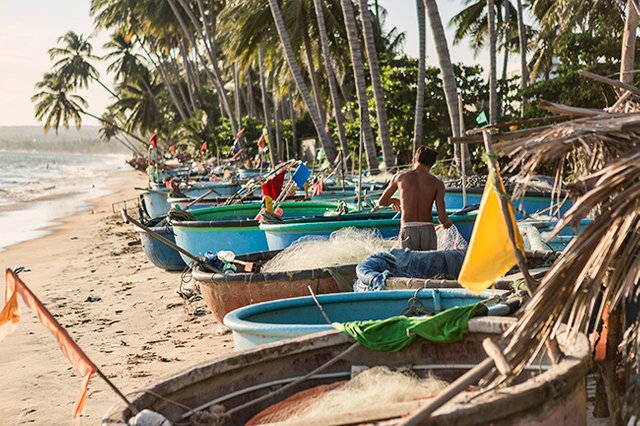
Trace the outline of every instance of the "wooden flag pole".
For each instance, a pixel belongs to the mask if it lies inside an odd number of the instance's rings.
[[[489,131],[483,131],[483,138],[488,159],[489,171],[489,175],[495,188],[499,195],[500,203],[500,208],[507,226],[508,233],[515,255],[518,267],[523,275],[529,295],[532,295],[539,283],[533,278],[529,272],[524,254],[517,245],[516,240],[514,227],[512,222],[507,199],[499,180],[497,160],[495,158],[495,153],[492,148],[492,139]]]

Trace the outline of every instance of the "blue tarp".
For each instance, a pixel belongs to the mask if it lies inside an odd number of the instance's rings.
[[[406,249],[393,249],[388,252],[380,252],[369,256],[359,263],[356,269],[358,279],[354,285],[354,292],[385,290],[385,282],[388,277],[431,278],[441,274],[456,278],[458,277],[466,252],[461,250],[437,251],[413,251]]]

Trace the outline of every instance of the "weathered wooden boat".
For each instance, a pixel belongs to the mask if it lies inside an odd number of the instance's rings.
[[[318,295],[317,299],[327,316],[334,322],[344,322],[386,319],[412,310],[423,310],[417,313],[434,315],[452,307],[474,304],[495,296],[505,294],[504,290],[488,290],[478,295],[464,289],[437,289],[411,290],[394,290],[359,293],[346,293]],[[239,351],[274,342],[333,329],[327,322],[311,296],[304,296],[254,304],[231,311],[224,318],[224,325],[232,330],[235,350]]]
[[[200,257],[207,252],[215,253],[220,250],[232,250],[236,255],[268,250],[267,243],[264,233],[259,227],[259,222],[254,219],[262,209],[260,203],[220,206],[195,210],[191,212],[197,220],[177,221],[172,221],[177,244],[189,252]],[[280,205],[285,218],[317,215],[335,211],[339,203],[319,202],[285,202]],[[191,259],[183,257],[186,263],[191,264]]]
[[[395,218],[396,213],[392,211],[383,211],[368,213],[352,213],[328,217],[307,217],[287,220],[283,223],[275,224],[261,224],[260,228],[265,234],[269,250],[284,249],[300,238],[309,235],[328,237],[333,232],[342,228],[351,227],[362,229],[376,229],[383,238],[397,237],[400,229],[400,218]],[[449,216],[465,239],[469,241],[477,213],[473,211],[463,215]]]
[[[393,369],[409,369],[420,377],[434,375],[447,380],[454,380],[487,357],[481,344],[485,338],[498,336],[513,322],[511,318],[482,317],[470,319],[468,336],[456,343],[434,343],[419,339],[400,352],[377,352],[360,345],[353,348],[353,338],[334,330],[275,343],[221,357],[194,367],[150,385],[132,395],[131,404],[136,410],[149,409],[161,414],[175,424],[191,425],[203,420],[213,424],[244,424],[259,412],[301,391],[351,378],[353,372],[367,367],[384,366]],[[590,367],[590,351],[587,337],[580,333],[574,340],[561,330],[558,336],[559,347],[566,354],[555,366],[545,357],[527,368],[511,385],[490,389],[468,389],[433,413],[428,421],[433,425],[525,425],[574,426],[586,424],[586,394],[584,378]],[[386,403],[382,394],[372,405],[341,416],[328,411],[326,419],[318,419],[317,424],[393,424],[430,401],[422,399],[398,403]],[[119,403],[106,413],[102,421],[103,426],[125,425],[134,415],[126,405]],[[304,381],[300,378],[318,370]]]
[[[134,227],[140,238],[143,249],[148,259],[156,266],[167,271],[183,271],[186,265],[178,251],[155,238],[151,236],[144,230],[138,227]],[[175,244],[175,238],[172,227],[168,225],[155,226],[153,222],[159,222],[156,220],[147,225],[152,231],[160,235]]]
[[[353,291],[352,286],[356,276],[355,265],[343,265],[332,268],[323,268],[286,272],[251,272],[252,265],[260,265],[271,259],[281,251],[277,250],[254,253],[237,256],[236,259],[244,263],[237,266],[242,269],[235,273],[212,273],[204,271],[198,267],[194,268],[192,276],[199,284],[202,295],[215,318],[221,322],[228,313],[238,308],[257,303],[294,297],[309,295],[308,285],[312,288],[316,294],[347,292]]]

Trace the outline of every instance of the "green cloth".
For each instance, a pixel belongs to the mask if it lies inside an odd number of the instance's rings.
[[[444,343],[459,341],[468,333],[468,322],[474,315],[479,304],[451,308],[431,317],[413,317],[397,316],[382,320],[355,321],[344,323],[332,323],[334,328],[349,335],[368,348],[376,351],[393,352],[400,351],[416,340],[418,336],[430,341]]]

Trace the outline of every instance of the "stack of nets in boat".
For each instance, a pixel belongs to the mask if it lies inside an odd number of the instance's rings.
[[[519,229],[522,235],[525,248],[525,250],[538,251],[545,251],[550,249],[550,247],[547,243],[547,238],[550,233],[548,232],[540,232],[540,230],[533,225],[525,222],[521,222],[517,224]]]
[[[395,240],[383,239],[376,230],[347,227],[333,232],[329,238],[311,235],[301,238],[277,255],[263,266],[262,272],[284,272],[311,269],[336,267],[342,265],[356,264],[371,254],[377,252],[389,250],[396,244]]]
[[[436,227],[437,245],[437,250],[441,251],[446,250],[466,250],[468,246],[467,242],[461,234],[455,225],[453,225],[449,228],[445,228],[440,225]]]
[[[298,393],[264,410],[248,421],[245,425],[255,425],[285,421],[306,422],[310,424],[326,424],[330,418],[345,414],[366,413],[369,407],[423,399],[432,397],[447,386],[447,382],[432,376],[421,379],[417,377],[410,371],[393,371],[385,367],[379,366],[364,371],[351,380],[325,385],[318,386]]]

